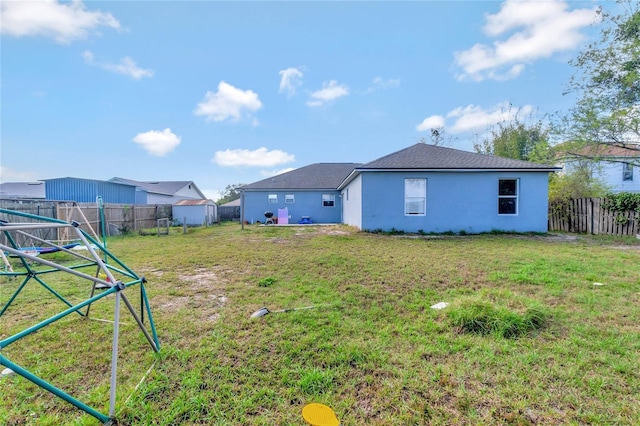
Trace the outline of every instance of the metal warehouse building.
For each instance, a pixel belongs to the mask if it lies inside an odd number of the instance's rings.
[[[128,184],[78,178],[67,177],[45,180],[45,200],[68,201],[72,201],[83,203],[95,202],[99,195],[104,203],[131,204],[136,204],[136,186]]]

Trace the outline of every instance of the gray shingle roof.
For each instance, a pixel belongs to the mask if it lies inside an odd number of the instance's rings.
[[[316,163],[301,168],[246,185],[241,188],[244,190],[308,190],[331,189],[335,190],[346,177],[357,167],[361,165],[360,163]]]
[[[138,181],[116,177],[109,180],[112,181],[124,183],[140,187],[150,193],[169,195],[175,195],[177,192],[191,184],[194,186],[196,185],[191,181]],[[199,189],[196,188],[196,192],[200,193]]]
[[[427,169],[432,170],[445,169],[449,170],[454,169],[472,169],[483,170],[487,169],[535,171],[552,171],[558,169],[552,166],[476,153],[422,143],[418,143],[409,147],[385,156],[358,167],[357,170],[382,169]]]

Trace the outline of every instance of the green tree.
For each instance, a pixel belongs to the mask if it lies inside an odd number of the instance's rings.
[[[527,123],[516,114],[513,119],[503,121],[495,125],[490,127],[488,135],[481,142],[473,144],[475,151],[479,153],[514,159],[545,163],[553,162],[553,154],[549,144],[549,136],[550,128],[541,120],[534,120],[531,115],[526,117],[528,121],[533,121],[533,123]]]
[[[237,184],[231,184],[227,185],[224,191],[222,192],[222,196],[217,202],[218,205],[224,204],[235,200],[240,198],[241,195],[240,188],[245,185],[242,182]]]
[[[550,175],[549,184],[549,201],[554,202],[568,200],[574,198],[605,197],[609,192],[609,188],[605,185],[603,181],[595,177],[595,172],[598,166],[589,160],[579,159],[573,162],[569,170],[562,173],[555,173]]]
[[[570,64],[576,68],[576,72],[570,80],[568,93],[575,93],[578,99],[575,106],[555,124],[557,129],[564,142],[561,147],[569,155],[594,160],[598,160],[607,156],[608,148],[617,147],[626,150],[637,150],[640,142],[640,2],[633,0],[619,0],[615,3],[608,3],[616,13],[600,10],[603,27],[599,39],[588,45]],[[638,157],[627,157],[617,161],[640,165]]]

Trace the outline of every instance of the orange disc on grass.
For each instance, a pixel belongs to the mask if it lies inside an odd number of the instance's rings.
[[[302,415],[304,419],[309,425],[316,426],[339,426],[340,423],[334,411],[329,407],[323,404],[317,403],[309,403],[302,410]]]

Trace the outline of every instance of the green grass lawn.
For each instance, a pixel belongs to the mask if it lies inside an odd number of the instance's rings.
[[[172,231],[168,236],[128,236],[109,239],[109,249],[132,269],[148,279],[147,289],[162,348],[155,355],[127,312],[122,314],[116,420],[121,425],[302,425],[301,407],[314,401],[332,406],[343,425],[478,424],[640,424],[640,240],[548,235],[416,236],[360,233],[343,226],[296,227],[225,226]],[[105,414],[109,406],[109,369],[112,327],[108,322],[84,320],[75,314],[2,350],[6,356]],[[0,378],[0,425],[99,424],[96,420],[17,376]],[[0,320],[0,339],[61,310],[61,303],[31,282]],[[52,285],[68,298],[86,297],[87,289],[51,274]],[[112,302],[94,304],[90,313],[97,318],[113,319]],[[0,283],[0,300],[5,302],[20,282],[4,277]],[[264,306],[273,310],[312,306],[316,308],[249,317]],[[431,309],[437,302],[449,303],[443,310]],[[128,294],[135,307],[136,293]]]

